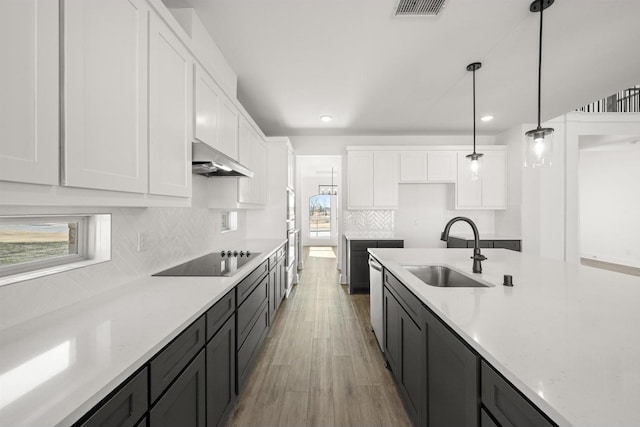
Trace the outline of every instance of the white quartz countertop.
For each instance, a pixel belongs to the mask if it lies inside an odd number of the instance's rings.
[[[67,426],[72,424],[139,368],[236,285],[243,278],[285,243],[285,239],[246,240],[241,247],[260,254],[231,277],[145,277],[125,284],[98,296],[4,330],[0,331],[0,426],[7,427],[33,426]]]
[[[521,240],[521,236],[517,235],[495,234],[482,234],[478,235],[480,240]],[[474,234],[460,234],[452,233],[448,235],[451,237],[466,240],[474,240]]]
[[[481,249],[488,259],[482,262],[483,274],[472,274],[471,249],[368,249],[373,255],[431,309],[554,421],[561,426],[640,426],[640,277],[617,273],[580,265],[542,259],[503,249]],[[487,288],[439,288],[426,285],[402,267],[402,265],[434,265],[447,265],[493,285]],[[514,288],[502,286],[504,273],[513,275]]]
[[[395,232],[387,231],[368,231],[366,232],[346,232],[342,235],[348,240],[403,240],[403,237],[398,236]]]

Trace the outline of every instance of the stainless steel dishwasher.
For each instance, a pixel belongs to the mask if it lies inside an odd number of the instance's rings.
[[[371,325],[380,347],[380,348],[384,353],[383,338],[383,276],[382,267],[375,258],[369,255],[370,291],[370,313]]]

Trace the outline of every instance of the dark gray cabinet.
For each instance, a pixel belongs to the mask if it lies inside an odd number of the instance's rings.
[[[424,408],[425,383],[424,366],[424,334],[421,328],[420,320],[410,315],[401,302],[404,299],[394,292],[394,286],[386,280],[383,290],[385,329],[385,355],[388,364],[398,385],[408,413],[414,425],[418,426],[422,424]]]
[[[236,333],[235,324],[235,315],[231,315],[206,346],[206,391],[207,427],[218,427],[224,424],[236,398],[236,376],[235,361],[236,357],[235,346]]]
[[[81,427],[134,427],[147,411],[148,405],[148,396],[147,392],[148,372],[146,367],[126,381],[113,395],[107,398],[89,418],[77,425]]]
[[[286,289],[286,245],[277,250],[275,254],[270,257],[269,262],[269,323],[272,323],[283,299],[285,297]]]
[[[482,360],[481,367],[481,396],[482,404],[488,413],[497,421],[496,423],[503,427],[551,427],[556,425],[551,421],[531,403],[518,391],[512,386],[486,362]],[[492,420],[486,414],[483,418],[483,425],[491,425],[487,419]]]
[[[426,332],[426,346],[427,412],[427,425],[431,427],[462,426],[475,427],[479,425],[479,402],[478,398],[479,380],[479,357],[470,349],[432,313],[424,307],[424,328]]]
[[[521,251],[521,240],[513,240],[485,239],[481,239],[479,242],[480,248],[502,248],[511,250],[516,251]],[[463,239],[455,237],[450,236],[447,242],[447,248],[474,248],[474,239]]]
[[[205,353],[203,349],[197,356],[178,377],[151,409],[149,415],[149,427],[171,427],[175,426],[194,427],[205,427],[206,411],[206,401],[205,397],[206,383],[205,372],[206,368],[205,361]]]
[[[350,240],[349,249],[349,293],[369,293],[369,285],[368,248],[401,248],[405,245],[403,240]]]

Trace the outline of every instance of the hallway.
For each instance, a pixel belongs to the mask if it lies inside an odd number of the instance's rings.
[[[383,356],[370,329],[368,295],[348,295],[345,286],[338,285],[338,273],[336,269],[336,249],[332,247],[304,247],[304,268],[299,285],[295,286],[289,299],[284,301],[269,332],[246,386],[238,400],[227,425],[231,427],[252,426],[410,426],[409,421],[390,373],[383,367]]]

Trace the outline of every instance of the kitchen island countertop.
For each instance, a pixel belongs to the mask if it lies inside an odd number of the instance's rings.
[[[145,277],[128,283],[89,299],[0,331],[0,425],[13,427],[28,426],[70,426],[151,358],[189,325],[206,311],[282,245],[286,243],[286,239],[248,239],[240,246],[261,254],[247,264],[235,275],[227,277]]]
[[[461,337],[554,421],[561,426],[640,426],[640,277],[607,271],[585,266],[538,258],[503,249],[482,249],[488,259],[482,263],[483,273],[473,275],[470,249],[368,249],[378,260]],[[426,285],[405,269],[401,265],[435,265],[450,266],[492,285],[486,288],[439,288]],[[504,274],[512,274],[514,287],[502,286]]]

